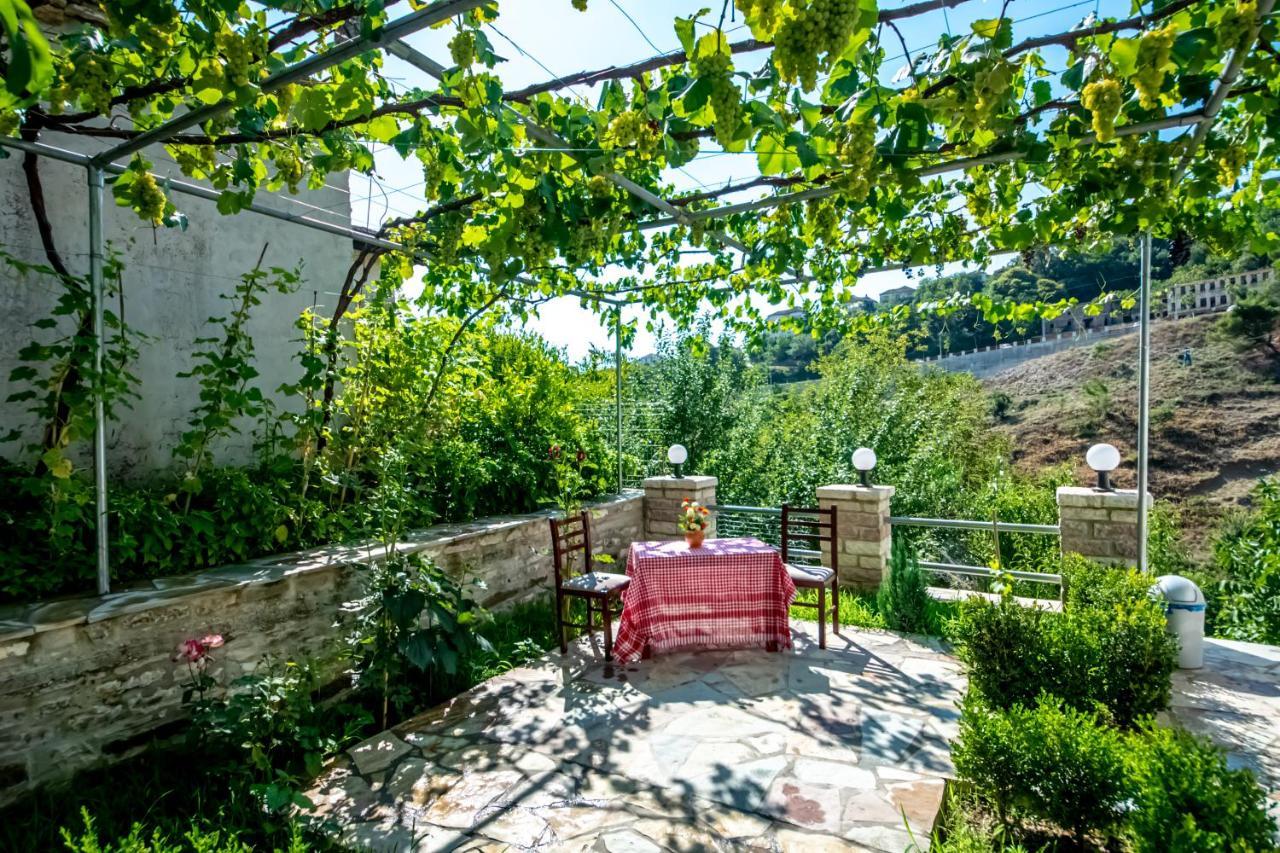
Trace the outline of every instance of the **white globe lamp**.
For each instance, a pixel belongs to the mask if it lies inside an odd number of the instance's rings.
[[[688,456],[687,450],[682,444],[672,444],[667,451],[667,456],[668,462],[673,466],[673,476],[678,479],[683,478],[681,467],[687,460]]]
[[[1108,443],[1099,443],[1091,446],[1086,453],[1086,463],[1097,475],[1097,490],[1114,491],[1110,481],[1110,474],[1119,466],[1121,459],[1120,453],[1116,447]]]
[[[873,449],[861,446],[852,453],[852,465],[859,472],[860,484],[865,487],[871,487],[870,474],[877,464],[877,458]]]

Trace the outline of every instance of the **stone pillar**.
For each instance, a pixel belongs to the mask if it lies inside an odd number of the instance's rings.
[[[1062,552],[1079,554],[1091,560],[1104,563],[1135,565],[1137,556],[1137,529],[1138,495],[1136,490],[1104,491],[1089,487],[1058,487],[1056,495],[1059,512]],[[1147,507],[1151,506],[1151,495],[1147,494]]]
[[[889,522],[890,502],[895,490],[893,486],[828,485],[819,487],[816,493],[818,505],[823,508],[834,506],[837,510],[837,540],[839,547],[839,571],[841,584],[845,586],[872,589],[879,586],[887,572],[892,542],[892,534]],[[823,544],[823,564],[830,566],[829,547]]]
[[[644,539],[649,540],[675,539],[684,537],[677,525],[677,521],[683,500],[691,499],[708,508],[716,503],[717,478],[709,476],[688,476],[677,478],[671,476],[648,477],[643,482],[644,494]],[[716,534],[716,514],[712,512],[706,534],[707,538],[714,538]]]

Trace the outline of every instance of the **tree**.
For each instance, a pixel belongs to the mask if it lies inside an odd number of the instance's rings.
[[[1273,280],[1269,286],[1243,291],[1237,295],[1236,303],[1218,320],[1217,327],[1220,333],[1232,340],[1241,350],[1259,349],[1267,356],[1280,376],[1280,332],[1276,329],[1280,319],[1280,285]]]

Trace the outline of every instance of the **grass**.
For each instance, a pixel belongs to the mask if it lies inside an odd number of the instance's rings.
[[[842,626],[875,629],[887,629],[886,618],[880,611],[876,593],[842,587],[840,591],[840,621]],[[957,605],[953,602],[931,601],[926,612],[927,634],[931,636],[948,637],[948,623],[955,614]],[[794,603],[789,613],[793,620],[817,621],[817,611],[811,608],[796,607]],[[817,603],[817,590],[804,589],[797,592],[796,602]]]

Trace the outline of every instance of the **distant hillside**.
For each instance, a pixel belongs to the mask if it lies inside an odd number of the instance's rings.
[[[1280,471],[1280,386],[1259,357],[1238,352],[1211,333],[1216,317],[1156,322],[1152,333],[1151,454],[1150,485],[1155,498],[1173,500],[1181,507],[1194,533],[1247,495],[1258,478]],[[1137,335],[1045,356],[987,377],[983,383],[995,394],[1008,394],[1007,411],[997,427],[1011,437],[1016,465],[1031,472],[1066,461],[1074,464],[1085,483],[1093,476],[1084,464],[1085,449],[1098,440],[1119,446],[1126,461],[1118,479],[1122,486],[1133,487],[1135,472],[1137,416],[1136,407]],[[1182,366],[1180,356],[1189,347],[1192,366]]]

